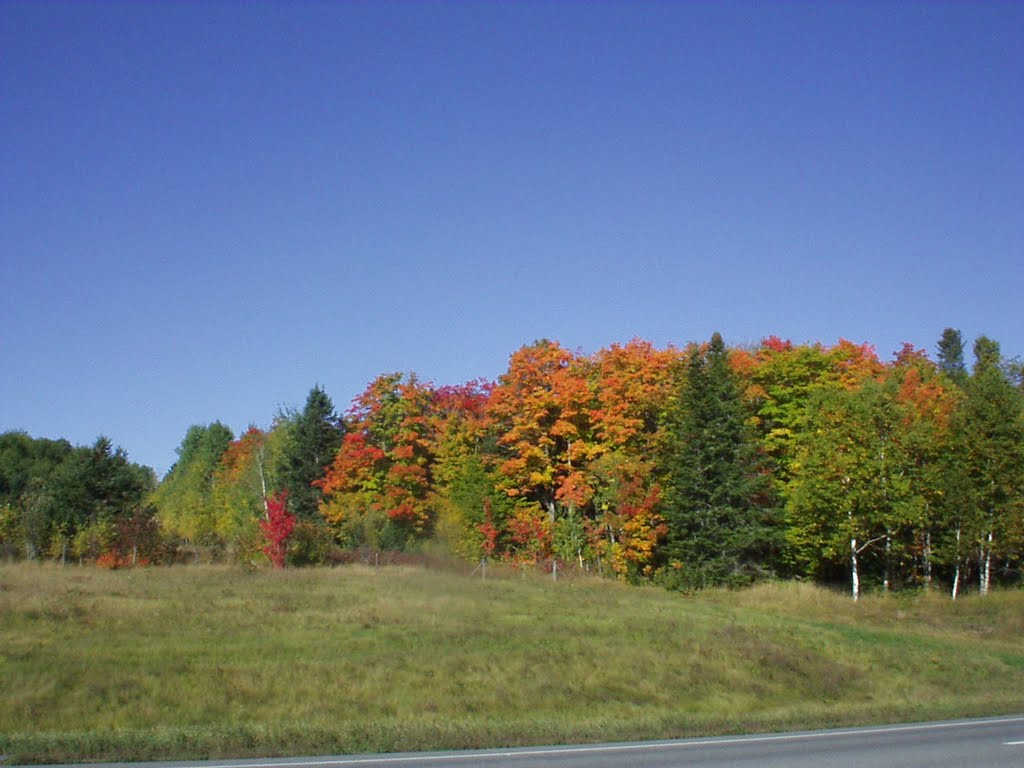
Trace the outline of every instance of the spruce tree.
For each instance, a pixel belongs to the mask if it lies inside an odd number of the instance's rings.
[[[965,365],[962,338],[960,331],[952,328],[945,328],[937,345],[938,351],[938,362],[940,370],[953,382],[962,387],[966,382],[967,374]]]
[[[669,420],[671,437],[668,459],[668,485],[664,515],[669,529],[665,551],[664,582],[669,586],[688,589],[724,584],[744,584],[765,571],[775,535],[769,483],[760,466],[755,443],[747,430],[745,409],[721,334],[714,333],[706,350],[693,349],[687,360],[682,388]]]
[[[331,399],[321,387],[315,386],[309,393],[303,410],[295,416],[290,431],[290,437],[283,451],[278,474],[281,486],[288,491],[288,510],[302,518],[319,520],[318,510],[323,491],[312,484],[323,477],[327,467],[333,460],[342,440],[343,432]]]

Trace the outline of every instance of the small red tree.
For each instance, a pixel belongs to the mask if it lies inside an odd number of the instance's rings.
[[[259,522],[267,542],[264,551],[270,559],[275,568],[283,568],[285,564],[285,558],[287,547],[287,542],[295,527],[295,516],[288,512],[286,508],[287,492],[283,491],[273,496],[265,499],[266,509],[266,518]]]
[[[494,556],[497,549],[499,530],[495,525],[493,519],[491,500],[488,498],[484,498],[484,522],[477,526],[479,531],[483,535],[482,550],[483,554],[486,558],[490,558]]]

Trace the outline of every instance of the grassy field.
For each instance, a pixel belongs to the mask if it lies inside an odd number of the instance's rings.
[[[486,582],[457,573],[398,567],[256,571],[198,566],[114,572],[25,564],[0,566],[0,750],[11,762],[220,757],[456,748],[668,737],[1024,712],[1024,591],[951,601],[943,596],[867,597],[855,606],[847,597],[808,585],[776,584],[738,592],[711,592],[694,597],[585,578],[558,581],[492,570]]]

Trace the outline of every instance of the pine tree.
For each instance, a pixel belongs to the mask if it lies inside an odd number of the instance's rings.
[[[760,467],[756,446],[746,428],[745,411],[722,337],[716,332],[706,350],[692,349],[687,362],[682,390],[670,416],[671,439],[668,458],[668,487],[664,516],[669,529],[663,554],[667,562],[662,578],[667,585],[683,589],[748,582],[764,571],[776,537],[772,523],[769,484]]]
[[[323,491],[312,484],[322,478],[341,444],[343,432],[331,399],[322,388],[316,386],[309,392],[304,409],[294,417],[288,440],[280,460],[279,474],[280,484],[288,493],[288,506],[290,511],[300,518],[319,520],[318,510]]]

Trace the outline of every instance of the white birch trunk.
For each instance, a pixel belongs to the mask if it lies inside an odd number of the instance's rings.
[[[883,586],[884,592],[889,592],[891,581],[891,536],[886,534],[885,541],[885,570]]]
[[[980,554],[979,570],[980,590],[980,595],[984,596],[989,593],[991,573],[991,564],[993,533],[990,531],[987,536],[986,544],[982,548]]]
[[[261,444],[257,450],[256,457],[256,463],[261,489],[261,497],[264,508],[265,517],[269,522],[269,508],[268,504],[266,480],[264,467],[265,459],[265,447]]]
[[[858,555],[859,553],[856,535],[851,535],[850,544],[851,570],[851,579],[852,599],[856,602],[859,598],[860,585],[859,581]],[[847,513],[851,534],[855,529],[852,509],[848,509]],[[845,488],[848,484],[850,480],[848,477],[842,481]]]
[[[858,551],[856,538],[851,538],[850,544],[851,550],[851,569],[852,591],[852,599],[857,602],[859,598],[859,585]]]
[[[959,524],[956,529],[956,549],[957,555],[955,571],[952,590],[952,600],[955,601],[958,597],[961,572],[961,563],[960,550],[961,530]]]

